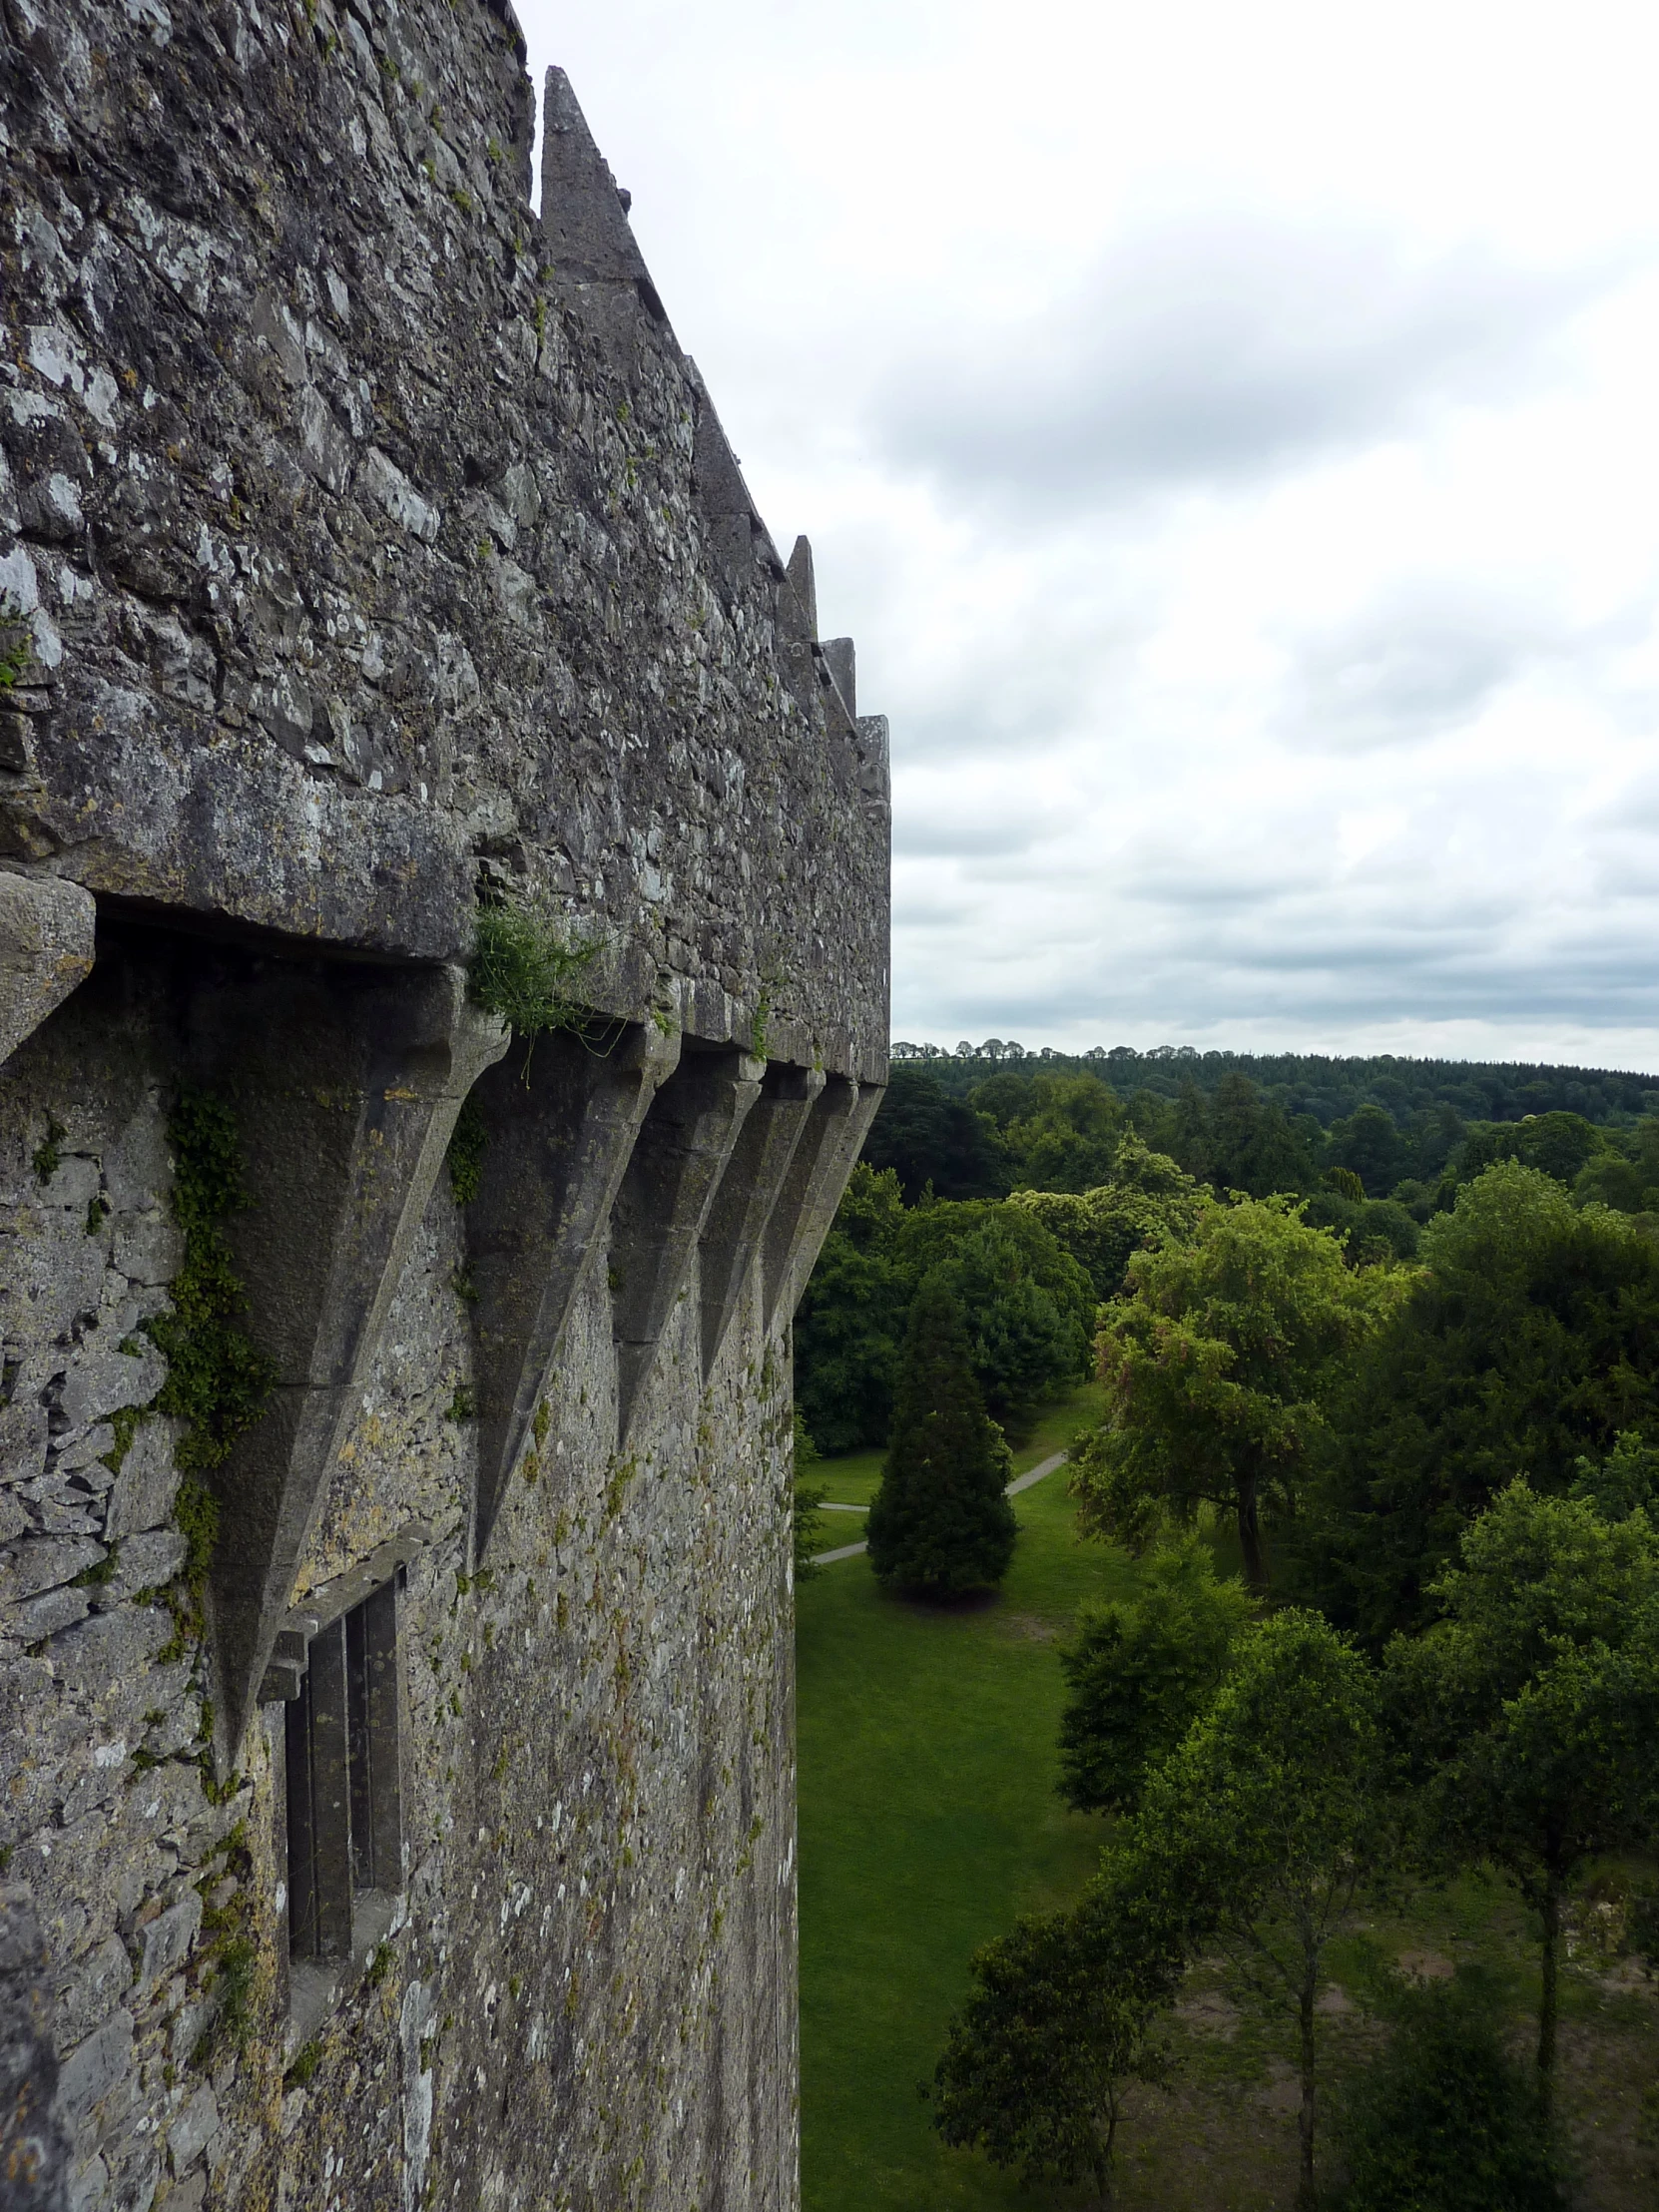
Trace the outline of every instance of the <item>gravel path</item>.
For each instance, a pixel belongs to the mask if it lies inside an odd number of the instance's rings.
[[[1030,1487],[1057,1469],[1066,1460],[1066,1452],[1055,1453],[1027,1472],[1017,1477],[1007,1486],[1005,1495],[1013,1496]],[[867,1550],[867,1543],[863,1541],[833,1548],[813,1556],[813,1564],[822,1565],[858,1555]],[[866,1512],[868,1506],[827,1503],[820,1509],[828,1511]]]

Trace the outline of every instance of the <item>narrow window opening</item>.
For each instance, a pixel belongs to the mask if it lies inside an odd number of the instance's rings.
[[[390,1895],[401,1888],[396,1582],[392,1580],[312,1636],[299,1692],[285,1707],[289,1951],[293,1961],[335,1962],[354,1958],[383,1929]]]

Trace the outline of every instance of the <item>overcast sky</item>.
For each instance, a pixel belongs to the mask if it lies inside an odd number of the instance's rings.
[[[914,1040],[1434,1052],[1659,1067],[1659,139],[1652,117],[1659,20],[1650,5],[1405,5],[928,0],[610,0],[603,6],[518,0],[535,74],[564,65],[614,171],[681,341],[700,361],[779,547],[813,538],[823,631],[857,639],[859,708],[891,717],[894,771],[893,1035]]]

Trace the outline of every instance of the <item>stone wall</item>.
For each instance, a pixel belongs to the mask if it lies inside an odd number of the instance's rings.
[[[856,714],[849,641],[819,642],[810,549],[780,561],[632,241],[624,205],[558,72],[547,87],[542,221],[528,207],[531,98],[511,10],[470,0],[273,6],[8,0],[0,10],[0,584],[30,645],[0,704],[0,2055],[7,2079],[0,2190],[31,2206],[789,2208],[796,2191],[790,1315],[886,1076],[886,728]],[[373,1588],[395,1591],[398,1866],[359,1890],[348,1944],[289,1961],[285,1730],[328,1624]],[[529,906],[581,955],[579,1027],[516,1040],[467,991],[479,897]],[[236,1422],[226,1344],[244,1334],[258,1369],[257,1419]],[[189,1115],[204,1106],[236,1152],[204,1178]],[[241,1312],[202,1304],[214,1251]],[[465,1102],[472,1175],[451,1143]]]

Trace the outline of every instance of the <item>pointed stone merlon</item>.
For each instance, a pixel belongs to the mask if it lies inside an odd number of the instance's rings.
[[[480,1073],[506,1050],[507,1032],[466,1000],[464,973],[453,967],[400,971],[299,969],[276,965],[236,991],[206,989],[192,1010],[193,1060],[200,1076],[235,1104],[252,1204],[226,1225],[250,1302],[249,1333],[276,1370],[270,1406],[214,1476],[221,1520],[211,1579],[227,1760],[236,1758],[288,1612],[293,1582],[380,1345],[390,1307],[441,1166],[460,1106]]]
[[[839,1076],[830,1078],[816,1102],[797,1145],[768,1224],[763,1248],[763,1293],[765,1324],[770,1330],[793,1316],[884,1092],[881,1085],[863,1085]]]
[[[61,879],[0,872],[0,1061],[4,1061],[90,973],[93,965],[96,915],[94,896],[81,885]]]
[[[752,1268],[826,1079],[822,1071],[779,1064],[768,1067],[759,1097],[745,1121],[710,1214],[701,1244],[699,1267],[704,1381],[710,1379],[726,1336],[739,1309]]]
[[[565,72],[555,66],[546,73],[542,118],[542,229],[552,267],[561,277],[650,286],[649,274],[629,224],[623,196],[591,133]]]
[[[476,1555],[482,1559],[507,1484],[552,1377],[566,1323],[586,1275],[603,1250],[606,1227],[645,1116],[681,1056],[679,1032],[665,1036],[650,1022],[632,1026],[604,1053],[567,1033],[538,1039],[526,1056],[522,1046],[484,1074],[473,1095],[485,1134],[481,1186],[466,1215],[468,1266],[476,1296],[473,1310],[480,1451]]]
[[[856,722],[855,687],[855,642],[848,636],[824,642],[822,649],[825,666],[849,720]]]
[[[617,1372],[619,1445],[625,1445],[673,1309],[689,1290],[699,1247],[718,1192],[746,1120],[760,1096],[765,1063],[739,1050],[690,1051],[656,1094],[621,1182],[612,1215],[610,1259]]]

